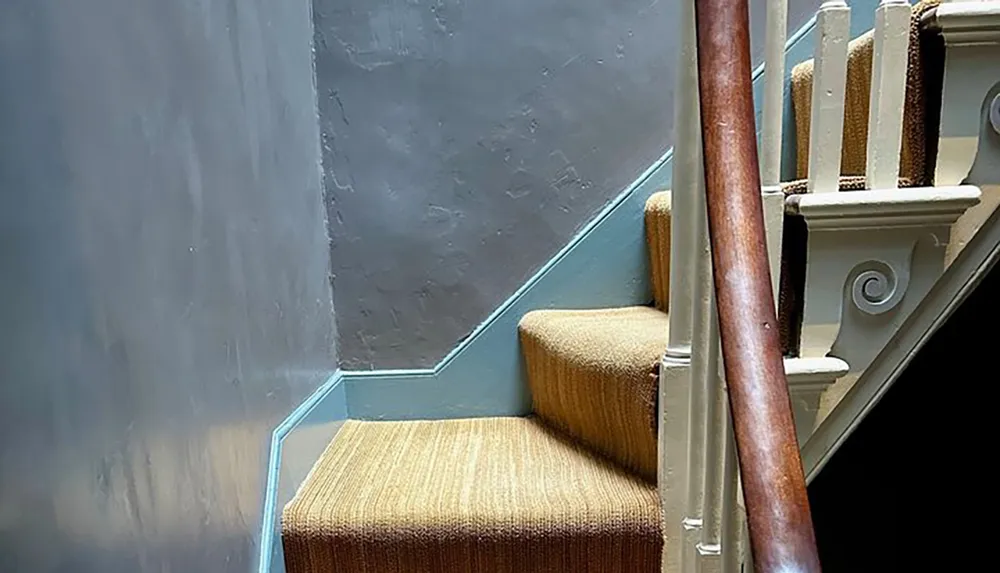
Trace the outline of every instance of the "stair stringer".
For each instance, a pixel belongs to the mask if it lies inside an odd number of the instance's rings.
[[[956,2],[943,4],[925,15],[925,28],[941,33],[945,46],[945,57],[940,129],[935,170],[935,184],[941,186],[974,185],[982,190],[980,205],[967,209],[951,226],[944,272],[922,296],[914,297],[916,304],[884,340],[873,346],[877,349],[862,372],[851,363],[854,373],[844,378],[850,384],[841,397],[830,397],[818,425],[802,448],[803,464],[809,482],[815,477],[892,385],[935,332],[940,328],[1000,258],[1000,169],[1000,83],[991,72],[1000,69],[996,55],[1000,52],[1000,3]]]
[[[981,192],[976,186],[957,186],[793,195],[787,201],[789,216],[803,216],[809,229],[802,334],[801,354],[805,356],[835,356],[848,362],[852,373],[860,374],[940,277],[945,267],[945,256],[953,223],[980,200]]]
[[[903,322],[842,399],[819,424],[802,448],[803,464],[808,481],[814,479],[834,454],[888,390],[930,338],[944,323],[1000,259],[1000,211],[995,211],[922,300]]]

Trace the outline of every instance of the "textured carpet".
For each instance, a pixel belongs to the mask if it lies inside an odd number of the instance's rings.
[[[397,422],[347,422],[330,444],[283,515],[283,540],[287,573],[546,572],[659,572],[662,539],[656,486],[636,478],[562,437],[533,418],[485,418],[481,419]]]
[[[937,106],[929,99],[925,84],[938,84],[942,67],[935,49],[922,40],[920,30],[920,17],[928,10],[938,4],[937,0],[923,1],[912,8],[904,112],[903,136],[900,154],[900,177],[919,185],[930,184],[933,168],[929,146],[928,125],[935,134],[938,120]],[[849,43],[841,167],[841,174],[847,176],[865,176],[867,137],[873,49],[873,32],[868,32]],[[808,60],[794,67],[792,73],[791,95],[795,120],[796,155],[796,176],[800,179],[807,177],[811,105],[814,61]]]
[[[669,263],[671,230],[670,209],[671,195],[669,191],[655,193],[649,197],[645,205],[645,228],[647,244],[649,249],[651,282],[653,287],[654,303],[657,309],[666,312],[668,308],[669,290]]]
[[[585,310],[547,310],[528,313],[521,321],[519,330],[535,414],[547,423],[646,479],[654,482],[656,475],[656,402],[658,385],[654,370],[666,347],[668,322],[667,314],[648,307],[630,307],[615,309]]]

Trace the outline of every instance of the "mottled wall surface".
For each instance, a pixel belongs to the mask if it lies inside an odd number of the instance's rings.
[[[616,196],[671,145],[677,23],[676,1],[510,0],[501,2],[360,0],[313,0],[319,101],[327,205],[332,241],[331,257],[344,368],[431,367],[518,288],[612,198]],[[792,0],[788,27],[793,31],[811,17],[819,1]],[[755,60],[763,53],[764,0],[752,2]]]
[[[310,45],[312,37],[308,0],[90,0],[8,0],[0,4],[0,571],[41,573],[248,572],[255,564],[270,430],[329,376],[336,362]]]

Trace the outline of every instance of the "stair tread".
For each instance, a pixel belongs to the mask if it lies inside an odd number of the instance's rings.
[[[549,424],[649,480],[656,480],[656,413],[657,386],[656,369],[667,343],[668,314],[649,307],[627,307],[623,308],[584,310],[546,310],[529,312],[521,321],[519,329],[535,413]]]
[[[528,312],[519,324],[522,334],[538,337],[547,351],[571,356],[596,366],[613,366],[637,360],[654,364],[662,354],[667,342],[669,318],[667,313],[645,306],[575,310],[552,309]]]
[[[346,571],[511,570],[497,563],[519,563],[517,570],[637,570],[658,571],[661,540],[658,498],[655,485],[638,478],[558,435],[535,418],[483,418],[475,419],[392,422],[347,421],[283,513],[283,538],[289,573],[326,570]]]

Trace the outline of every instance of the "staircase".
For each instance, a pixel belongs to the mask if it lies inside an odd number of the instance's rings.
[[[648,306],[533,311],[521,318],[518,333],[533,408],[530,416],[408,421],[346,421],[282,513],[281,536],[287,573],[494,572],[721,571],[751,570],[746,505],[738,489],[739,475],[726,380],[721,368],[703,183],[696,59],[692,50],[682,54],[673,190],[652,195],[644,206],[653,298]],[[811,109],[795,118],[810,158],[799,183],[780,182],[782,73],[768,77],[761,151],[763,211],[774,294],[781,290],[784,366],[799,445],[818,448],[812,437],[828,414],[835,418],[840,397],[883,365],[885,352],[908,326],[950,265],[967,265],[948,243],[966,243],[993,215],[969,210],[980,201],[980,189],[957,180],[940,187],[899,188],[929,181],[899,181],[907,44],[924,24],[963,31],[984,11],[947,9],[941,21],[933,21],[936,3],[925,2],[912,17],[909,5],[888,1],[878,8],[873,48],[865,61],[852,63],[847,44],[849,8],[836,0],[821,7],[815,71],[810,70]],[[840,172],[841,148],[857,143],[843,130],[846,83],[859,65],[872,67],[871,81],[880,83],[865,103],[887,116],[860,136],[868,151],[862,175]],[[783,70],[784,21],[780,1],[768,8],[768,67]],[[684,0],[681,20],[685,46],[694,42],[694,3]],[[946,74],[941,117],[949,118],[961,104]],[[981,49],[985,32],[978,28],[952,42],[969,37]],[[797,225],[806,236],[782,232]]]
[[[656,482],[658,369],[668,338],[668,290],[662,279],[669,276],[670,192],[660,192],[647,200],[645,221],[655,293],[653,305],[607,309],[534,311],[524,316],[518,328],[533,401],[533,416],[423,421],[347,421],[283,514],[282,540],[288,573],[431,571],[660,571],[663,540],[661,508]],[[802,431],[808,433],[822,390],[848,370],[839,359],[788,358],[786,364],[796,401],[806,406],[801,407]]]
[[[283,542],[287,572],[494,571],[660,571],[663,540],[659,499],[656,486],[657,448],[657,367],[667,340],[668,315],[654,307],[535,311],[524,316],[519,328],[533,401],[533,416],[429,421],[347,421],[283,514]],[[646,211],[652,261],[669,261],[669,227],[668,192],[651,197]]]

